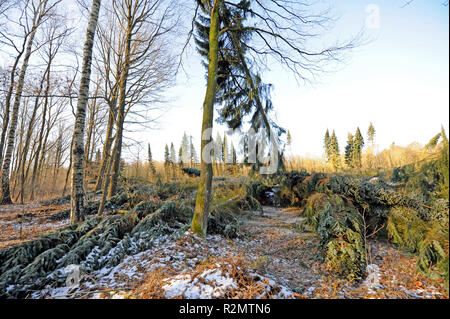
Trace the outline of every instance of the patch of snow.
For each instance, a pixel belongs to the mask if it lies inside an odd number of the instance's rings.
[[[167,298],[172,298],[180,296],[191,299],[207,299],[223,297],[226,292],[238,287],[233,278],[230,277],[223,273],[221,269],[208,269],[193,279],[190,274],[184,275],[178,275],[172,278],[165,279],[166,284],[162,287],[164,290]],[[202,280],[198,280],[200,276]]]

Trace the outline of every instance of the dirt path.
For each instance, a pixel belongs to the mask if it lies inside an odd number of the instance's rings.
[[[318,239],[311,231],[304,221],[304,217],[300,217],[300,210],[296,208],[279,208],[263,206],[264,215],[263,216],[258,212],[249,213],[243,220],[240,231],[245,237],[245,242],[248,243],[244,249],[244,255],[251,259],[254,268],[265,273],[284,285],[298,292],[311,294],[314,289],[313,283],[319,280],[319,275],[318,268],[322,262],[322,257],[318,249]]]

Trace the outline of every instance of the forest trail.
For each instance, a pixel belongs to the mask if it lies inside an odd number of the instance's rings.
[[[256,211],[250,213],[243,219],[240,231],[246,238],[247,241],[251,241],[254,245],[250,245],[244,250],[243,254],[253,259],[252,263],[257,270],[266,274],[294,291],[311,293],[314,290],[312,284],[318,280],[317,269],[321,257],[318,248],[318,240],[309,227],[305,222],[305,218],[300,216],[301,209],[295,208],[280,208],[268,206],[263,206],[264,215]]]

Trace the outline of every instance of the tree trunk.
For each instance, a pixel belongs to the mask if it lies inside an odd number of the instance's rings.
[[[16,58],[11,71],[10,84],[7,94],[5,103],[4,118],[3,116],[2,130],[0,140],[0,165],[2,164],[3,158],[4,144],[9,123],[10,106],[11,100],[12,95],[15,84],[15,73],[20,59],[24,51],[23,48]],[[27,37],[25,37],[23,47],[25,46]]]
[[[41,151],[44,152],[43,145],[47,111],[48,110],[49,98],[48,96],[49,94],[51,84],[50,81],[50,73],[48,71],[46,81],[46,88],[44,94],[44,101],[42,113],[41,127],[39,132],[38,145],[37,147],[33,165],[33,171],[31,181],[31,185],[30,200],[34,200],[36,185],[36,180],[38,177],[39,168],[39,164],[41,156]]]
[[[113,127],[114,123],[114,115],[112,111],[110,109],[108,120],[106,133],[105,142],[102,154],[102,161],[101,166],[99,170],[97,179],[94,192],[95,191],[96,192],[101,189],[102,185],[102,181],[104,177],[105,172],[108,160],[107,159],[109,158],[111,150],[111,146],[114,139],[112,136]]]
[[[71,208],[70,219],[72,224],[76,223],[83,220],[82,211],[84,204],[83,175],[83,165],[84,147],[83,143],[86,112],[86,107],[89,91],[89,86],[91,70],[92,52],[95,34],[101,2],[101,0],[93,0],[91,10],[89,21],[87,29],[83,55],[83,60],[81,78],[75,118],[75,123],[73,136],[72,157],[72,176],[71,181],[72,185],[71,196]]]
[[[119,101],[117,119],[117,127],[115,145],[112,154],[112,172],[108,195],[110,197],[116,194],[117,190],[119,174],[120,174],[120,163],[123,134],[123,128],[125,116],[125,106],[126,90],[131,58],[131,46],[133,27],[133,18],[131,10],[131,4],[128,4],[128,18],[125,48],[124,55],[124,61],[119,86]]]
[[[37,111],[39,107],[39,97],[36,97],[32,114],[29,123],[25,141],[22,154],[22,161],[20,165],[20,182],[21,190],[20,188],[21,196],[21,204],[23,204],[24,198],[25,171],[25,167],[27,159],[30,144]],[[50,73],[50,61],[41,80],[38,92],[38,95],[40,95],[43,89],[43,85],[44,85],[47,73]]]
[[[2,196],[0,200],[0,205],[12,203],[10,191],[10,178],[9,180],[11,161],[12,154],[14,147],[14,142],[17,125],[19,109],[21,100],[21,96],[23,88],[26,73],[28,66],[30,56],[31,56],[34,37],[36,33],[36,26],[35,24],[28,40],[24,58],[19,77],[15,97],[12,113],[11,121],[11,125],[8,133],[7,142],[7,148],[4,157],[1,176],[2,190]]]
[[[203,118],[202,123],[200,159],[201,162],[200,167],[201,171],[200,180],[193,219],[191,226],[191,231],[202,237],[206,237],[207,227],[207,223],[211,198],[212,182],[212,177],[213,173],[211,160],[206,162],[203,153],[205,146],[212,141],[212,137],[210,133],[205,140],[203,134],[207,130],[213,128],[213,114],[217,82],[218,49],[219,27],[219,16],[217,4],[218,0],[215,1],[211,14],[211,21],[209,37],[209,61],[208,70],[207,87],[203,107]]]

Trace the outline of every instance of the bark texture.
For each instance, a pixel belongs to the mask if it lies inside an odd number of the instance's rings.
[[[73,138],[72,151],[72,169],[71,184],[72,188],[71,199],[71,213],[70,217],[73,224],[79,221],[83,220],[82,211],[84,204],[83,175],[84,141],[84,132],[86,113],[86,107],[88,99],[92,57],[92,51],[101,2],[101,0],[93,0],[86,36],[83,54],[83,60],[79,94],[77,104],[76,114]]]
[[[217,3],[220,0],[217,0],[211,12],[211,23],[209,37],[209,56],[208,73],[206,94],[203,105],[203,110],[201,150],[201,162],[200,167],[201,171],[200,180],[196,201],[195,209],[191,227],[191,231],[200,236],[205,237],[207,230],[207,224],[210,207],[212,184],[212,180],[213,170],[211,161],[206,161],[202,153],[206,145],[212,141],[212,137],[210,133],[207,138],[203,140],[203,131],[213,128],[213,114],[217,82],[218,49],[219,29],[219,15]]]

